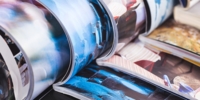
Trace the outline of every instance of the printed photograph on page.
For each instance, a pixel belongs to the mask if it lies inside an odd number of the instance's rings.
[[[71,41],[71,45],[74,51],[73,50],[74,55],[73,59],[74,65],[72,69],[73,69],[72,76],[76,74],[78,72],[85,66],[100,55],[105,50],[110,48],[111,46],[110,47],[106,47],[106,45],[110,45],[112,40],[112,36],[110,31],[105,30],[109,27],[105,26],[111,24],[106,18],[107,13],[104,12],[106,12],[100,4],[98,1],[88,0],[77,0],[72,2],[71,0],[39,0],[41,4],[42,4],[47,8],[53,13],[54,13],[58,20],[60,20],[60,21],[63,26],[64,30],[67,30],[66,34],[68,34],[68,39],[69,37]],[[62,12],[67,9],[69,10],[66,12]],[[98,8],[102,8],[102,9],[96,9]],[[82,8],[81,10],[79,9]],[[65,17],[68,16],[67,18]]]
[[[148,21],[147,19],[148,28],[147,30],[148,34],[150,33],[161,24],[173,13],[173,9],[175,5],[175,1],[177,0],[144,0],[147,2],[146,6],[148,14],[147,12],[147,17]]]
[[[13,100],[15,99],[14,92],[13,83],[11,78],[10,73],[4,60],[1,54],[0,55],[0,81],[1,79],[0,84],[0,99],[3,100]]]
[[[123,69],[131,72],[141,76],[152,82],[152,81],[158,83],[158,84],[171,89],[188,96],[198,99],[200,99],[200,78],[199,74],[200,70],[200,67],[197,66],[178,57],[169,54],[151,51],[143,46],[136,43],[131,43],[124,47],[117,55],[115,55],[110,59],[106,62],[109,63],[114,64]]]
[[[165,100],[163,99],[170,100],[172,99],[177,100],[183,100],[183,98],[174,95],[148,83],[136,77],[134,77],[116,70],[101,66],[97,66],[97,65],[92,64],[86,67],[73,77],[67,82],[63,85],[62,86],[65,90],[65,88],[69,89],[69,90],[89,98],[89,99],[94,100],[148,100],[146,99],[153,100]]]
[[[196,54],[199,55],[200,55],[200,30],[191,26],[190,26],[177,22],[173,19],[169,19],[159,27],[152,32],[148,37],[149,38],[172,45],[183,49]]]
[[[107,6],[113,16],[115,20],[117,25],[119,38],[119,42],[117,48],[117,52],[120,49],[129,42],[135,38],[142,29],[144,29],[146,16],[145,8],[143,0],[103,0]]]
[[[29,83],[29,79],[28,64],[26,62],[24,57],[22,53],[13,40],[3,32],[0,30],[0,34],[3,38],[7,44],[11,51],[13,55],[13,57],[14,57],[21,75],[22,85],[25,86]]]

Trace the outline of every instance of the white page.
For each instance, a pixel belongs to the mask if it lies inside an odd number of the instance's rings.
[[[21,100],[25,98],[28,94],[29,89],[30,87],[30,83],[29,83],[25,86],[23,86],[22,77],[20,74],[20,72],[18,68],[18,66],[10,50],[10,49],[4,39],[0,36],[0,44],[1,46],[0,51],[7,65],[11,75],[12,81],[13,79],[14,90],[15,96],[17,100]]]

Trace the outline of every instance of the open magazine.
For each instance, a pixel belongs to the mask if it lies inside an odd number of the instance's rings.
[[[54,2],[54,1],[49,0],[44,2],[48,3],[52,7],[62,7],[54,10],[58,10],[57,13],[52,13],[57,15],[61,14],[62,16],[54,16],[46,9],[40,4],[40,8],[33,5],[34,4],[19,2],[5,3],[1,3],[0,7],[1,15],[0,21],[1,29],[0,33],[1,37],[1,46],[0,50],[3,58],[8,67],[11,78],[10,84],[13,83],[14,95],[15,99],[20,100],[26,99],[28,100],[33,99],[37,96],[47,88],[57,81],[65,83],[71,76],[73,76],[85,66],[89,64],[93,60],[100,56],[104,59],[114,54],[115,46],[117,42],[117,34],[116,29],[111,17],[98,1],[89,1],[77,0],[76,2],[66,1],[62,1],[62,0]],[[7,86],[2,92],[3,96],[0,99],[6,99],[9,95],[8,93],[3,91],[9,91],[11,86]],[[65,9],[66,4],[68,4],[68,12],[64,13],[60,13]],[[84,8],[81,10],[73,6],[78,6]],[[62,14],[66,14],[68,16],[67,20]]]
[[[198,2],[200,1],[198,0],[179,0],[181,5],[181,6],[185,8],[185,10],[187,10],[193,6]]]
[[[199,92],[200,86],[200,78],[198,74],[200,70],[198,66],[183,59],[166,53],[161,52],[157,52],[149,50],[149,48],[144,47],[144,45],[140,43],[138,43],[132,42],[134,43],[130,43],[121,50],[115,55],[109,59],[105,62],[101,62],[100,64],[103,65],[115,66],[115,68],[136,76],[139,77],[144,80],[148,81],[159,86],[164,87],[176,93],[179,93],[188,97],[192,97],[194,99],[199,99],[199,95],[200,91]]]
[[[187,92],[185,88],[186,83],[184,79],[179,87],[179,80],[186,77],[181,77],[176,74],[171,76],[166,73],[159,72],[166,69],[155,70],[164,61],[168,64],[167,59],[172,60],[177,58],[168,58],[166,54],[162,54],[155,53],[138,45],[132,44],[131,40],[135,39],[141,31],[145,29],[146,19],[152,19],[148,27],[148,32],[152,31],[169,17],[174,6],[174,1],[170,0],[166,1],[162,0],[157,0],[153,2],[150,0],[75,0],[22,0],[27,2],[0,3],[0,32],[0,66],[2,73],[1,80],[6,80],[0,82],[0,99],[30,100],[35,98],[47,88],[52,85],[55,91],[72,96],[78,99],[105,100],[144,100],[148,99],[153,100],[157,99],[174,100],[184,100],[191,99],[191,96],[197,96],[198,92],[191,90],[199,86],[191,86]],[[136,51],[145,55],[138,56],[132,54]],[[172,89],[172,86],[181,91],[185,92],[187,95]],[[145,16],[154,11],[150,18]],[[191,72],[193,67],[182,73]],[[161,61],[158,60],[167,58]],[[176,77],[175,81],[172,80]]]
[[[194,27],[182,24],[178,22],[174,21],[174,19],[170,19],[165,22],[165,23],[155,30],[149,35],[147,37],[149,38],[147,38],[144,36],[140,36],[140,39],[146,43],[147,43],[148,47],[153,48],[172,54],[184,59],[193,63],[199,66],[200,65],[199,60],[200,56],[199,49],[200,51],[199,38],[199,33],[200,33],[199,29],[194,28]],[[148,40],[148,44],[147,42]]]
[[[160,60],[155,61],[149,60],[152,62],[142,61],[147,63],[143,64],[139,61],[133,62],[137,64],[137,65],[144,66],[144,68],[151,72],[151,73],[157,77],[164,79],[167,83],[162,84],[167,86],[172,90],[179,91],[179,92],[190,96],[194,99],[200,99],[199,96],[199,90],[200,86],[198,82],[200,78],[197,73],[199,73],[199,64],[200,66],[199,59],[200,59],[199,52],[200,47],[199,42],[199,29],[193,27],[188,25],[182,24],[181,23],[176,21],[171,17],[170,17],[163,23],[162,23],[153,30],[151,32],[150,28],[146,30],[148,31],[144,34],[140,34],[139,39],[144,43],[145,47],[154,52],[152,53],[154,54],[158,54],[160,58]],[[150,16],[155,12],[150,10],[149,16]],[[148,23],[149,27],[151,27],[151,23]],[[149,19],[149,22],[150,22],[154,19]],[[159,82],[153,78],[151,78],[155,81]],[[149,77],[147,76],[142,74],[140,75],[144,76]],[[164,52],[168,54],[165,54],[160,52]],[[126,55],[132,55],[127,53]],[[185,90],[181,90],[184,89],[185,87]],[[126,58],[129,59],[131,58]]]

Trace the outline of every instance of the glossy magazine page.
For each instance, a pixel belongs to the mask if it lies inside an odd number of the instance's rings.
[[[122,48],[129,42],[137,37],[141,30],[144,29],[146,17],[146,13],[145,6],[143,0],[103,0],[103,1],[110,11],[115,20],[118,30],[118,38],[119,40],[117,46],[117,50],[115,51],[119,51]]]
[[[107,61],[106,62],[98,63],[101,65],[108,66],[116,65],[115,67],[121,70],[128,72],[141,78],[142,79],[147,81],[153,84],[156,84],[173,92],[183,96],[186,96],[187,98],[200,99],[199,97],[200,79],[199,74],[200,68],[197,66],[193,64],[178,57],[169,54],[151,51],[143,46],[137,43],[130,43],[124,48],[116,55],[115,55]]]
[[[161,24],[173,13],[173,9],[175,5],[175,1],[177,0],[145,0],[146,7],[147,11],[147,31],[146,29],[147,33],[145,34],[149,34],[150,33]]]
[[[200,1],[198,0],[179,0],[181,5],[183,5],[181,6],[185,8],[185,10],[187,10],[193,6]]]
[[[194,53],[198,55],[200,55],[200,30],[191,26],[190,26],[174,21],[174,19],[168,19],[168,20],[152,32],[152,33],[147,37],[161,42],[167,43],[173,45],[177,47],[179,47],[188,51]]]
[[[189,9],[187,10],[180,5],[175,6],[173,13],[174,20],[183,24],[184,24],[195,27],[199,29],[200,29],[200,23],[199,23],[200,21],[199,16],[200,18],[199,5],[200,7],[200,2],[197,3]]]
[[[0,36],[0,41],[1,46],[0,51],[0,69],[1,73],[0,90],[0,99],[4,100],[7,99],[12,99],[10,100],[19,99],[24,99],[26,97],[29,90],[30,85],[28,81],[28,83],[25,87],[24,84],[23,80],[27,79],[28,78],[23,76],[25,75],[20,74],[20,68],[18,68],[18,66],[10,50],[10,49],[4,39]],[[24,92],[18,90],[20,89],[20,88],[24,90]]]
[[[69,68],[70,57],[68,41],[66,36],[63,31],[58,31],[50,24],[53,24],[58,27],[58,22],[50,15],[45,16],[40,9],[33,5],[26,3],[16,2],[14,3],[4,3],[0,4],[0,14],[3,16],[0,16],[0,25],[1,29],[0,34],[3,39],[1,41],[1,49],[5,49],[6,44],[8,47],[6,52],[0,52],[4,57],[10,55],[11,55],[15,62],[11,62],[16,64],[16,66],[9,67],[9,71],[14,71],[16,74],[11,74],[12,80],[16,82],[14,85],[15,96],[17,100],[28,99],[33,99],[48,87],[52,85],[58,78],[62,77],[63,74],[66,73]],[[6,62],[12,59],[5,59]],[[11,51],[10,53],[7,51]],[[46,17],[48,20],[47,22]]]
[[[200,65],[199,60],[200,59],[199,52],[200,47],[199,42],[199,30],[191,26],[190,26],[174,21],[174,19],[168,19],[165,23],[153,31],[150,35],[146,37],[142,35],[140,36],[140,40],[144,42],[146,46],[150,47],[148,48],[153,48],[156,50],[157,50],[169,53],[179,57],[186,60],[199,66]]]
[[[24,56],[20,50],[14,42],[7,36],[1,31],[0,30],[0,34],[1,48],[2,46],[1,51],[2,63],[6,64],[5,65],[7,70],[7,74],[11,74],[10,75],[11,78],[7,77],[9,78],[8,81],[11,82],[7,84],[12,85],[14,83],[15,83],[12,88],[13,88],[13,93],[15,98],[18,99],[25,99],[28,94],[29,94],[31,89],[29,88],[34,84],[30,84],[30,70],[28,66],[28,64],[25,60]],[[2,90],[1,94],[4,95],[6,95],[2,97],[4,97],[7,95],[11,95],[6,92],[6,90]],[[1,84],[3,85],[3,83],[8,82],[4,80],[3,79]],[[11,87],[9,86],[8,86],[4,88],[6,89],[7,87]],[[22,90],[24,91],[19,91]],[[3,78],[3,75],[2,76]],[[3,89],[3,86],[2,87]]]
[[[117,35],[116,28],[111,19],[109,14],[103,6],[98,0],[83,1],[81,0],[73,1],[68,0],[68,1],[59,0],[55,1],[51,0],[42,2],[44,6],[37,3],[37,7],[29,2],[33,0],[28,1],[24,0],[29,3],[18,2],[18,1],[10,3],[1,2],[0,5],[0,25],[1,28],[0,35],[2,37],[1,41],[1,46],[6,45],[9,47],[6,49],[11,51],[10,53],[0,52],[3,55],[12,55],[16,65],[8,71],[13,71],[17,73],[11,75],[12,81],[14,81],[14,95],[17,100],[28,99],[33,99],[37,96],[47,88],[57,81],[61,81],[62,76],[64,81],[68,80],[72,74],[74,75],[85,66],[95,59],[101,55],[106,57],[113,54],[115,49],[115,45],[117,42]],[[77,6],[83,8],[82,10],[75,7]],[[44,9],[49,7],[52,9]],[[66,6],[66,4],[70,6]],[[56,13],[54,12],[56,9]],[[8,61],[7,59],[4,61]]]
[[[98,0],[77,0],[73,1],[69,0],[38,0],[39,4],[40,3],[52,13],[56,17],[63,28],[68,38],[70,44],[70,48],[72,56],[72,62],[70,66],[72,67],[70,71],[70,75],[63,80],[64,82],[68,80],[70,77],[74,75],[93,60],[99,56],[104,52],[107,50],[113,50],[113,44],[115,43],[116,39],[114,39],[115,35],[113,34],[116,34],[110,21],[106,11],[102,6]],[[109,51],[108,54],[110,53]],[[58,83],[61,84],[63,83]]]
[[[74,76],[67,82],[60,87],[54,89],[59,92],[70,95],[76,98],[83,100],[148,100],[177,100],[186,100],[186,98],[177,95],[156,86],[148,83],[143,80],[142,80],[136,76],[129,75],[122,72],[118,70],[109,68],[108,67],[98,66],[94,64],[90,64],[90,65],[81,70],[79,73]]]
[[[0,99],[3,100],[7,99],[8,100],[13,100],[15,99],[14,90],[13,83],[9,70],[5,61],[3,58],[3,57],[0,53],[0,75],[1,73],[0,77],[0,81],[1,79],[0,84]]]
[[[103,0],[99,0],[98,6],[99,5],[101,5],[101,8],[105,9],[104,10],[104,17],[108,18],[107,19],[107,26],[106,30],[109,30],[107,31],[108,33],[110,29],[110,33],[111,32],[113,33],[109,35],[113,36],[111,37],[107,40],[113,39],[113,42],[107,42],[109,45],[106,46],[109,47],[104,53],[97,57],[96,61],[100,61],[109,59],[116,51],[118,40],[118,32],[115,21],[109,9]]]

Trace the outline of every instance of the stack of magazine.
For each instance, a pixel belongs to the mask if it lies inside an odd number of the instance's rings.
[[[175,7],[180,4],[187,10],[194,6],[198,0],[180,0],[180,2],[175,2],[175,0],[11,0],[6,1],[0,1],[0,100],[30,100],[38,98],[39,95],[49,87],[52,86],[55,91],[83,100],[181,100],[200,99],[200,79],[199,75],[200,70],[198,61],[200,52],[199,34],[199,30],[190,26],[183,25],[172,18],[172,14]]]
[[[176,5],[175,6],[173,10],[173,15],[155,29],[151,30],[153,18],[149,19],[149,24],[146,26],[148,27],[146,33],[139,36],[139,39],[144,43],[145,47],[153,51],[158,53],[163,52],[167,53],[167,55],[161,55],[161,60],[159,61],[161,65],[157,65],[158,67],[154,66],[153,70],[152,74],[153,73],[158,76],[162,75],[166,75],[169,80],[169,82],[167,82],[167,86],[176,91],[178,91],[184,94],[189,94],[193,99],[197,99],[199,100],[200,98],[199,93],[200,95],[200,78],[198,74],[200,70],[200,63],[199,58],[200,60],[200,29],[199,24],[198,24],[200,19],[198,9],[200,4],[199,0],[180,0],[180,4]],[[153,16],[151,15],[156,11],[150,10],[149,16]],[[184,90],[180,90],[184,88],[186,89]]]

